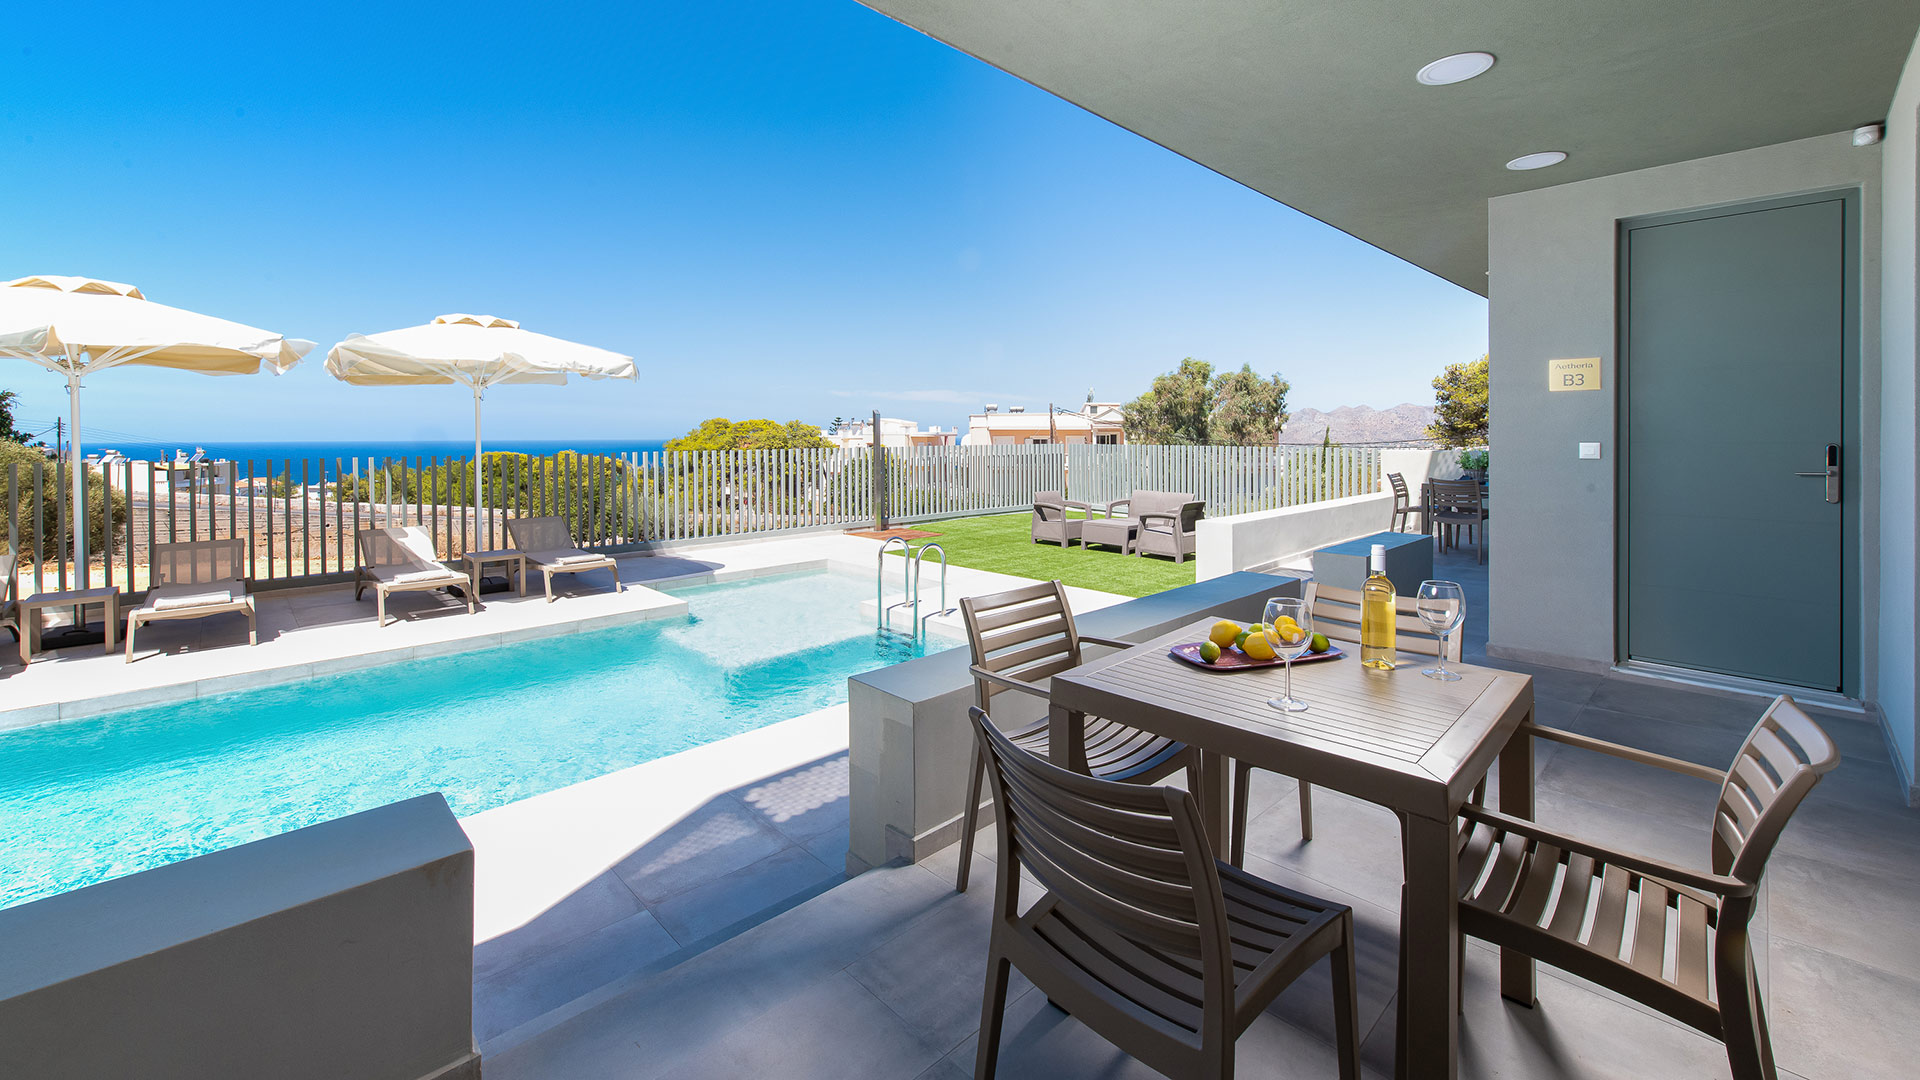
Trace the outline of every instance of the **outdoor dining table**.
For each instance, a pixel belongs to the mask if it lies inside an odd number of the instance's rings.
[[[1168,655],[1172,645],[1203,640],[1214,620],[1207,619],[1053,676],[1050,693],[1050,744],[1069,767],[1085,767],[1081,717],[1096,715],[1182,741],[1201,750],[1195,794],[1216,851],[1225,851],[1230,758],[1393,809],[1401,822],[1404,874],[1396,1075],[1417,1080],[1457,1076],[1459,996],[1456,899],[1459,893],[1455,817],[1475,788],[1497,762],[1499,810],[1520,817],[1533,817],[1532,739],[1513,735],[1533,714],[1531,676],[1461,664],[1459,682],[1428,680],[1409,656],[1392,672],[1363,669],[1354,650],[1341,659],[1296,664],[1294,691],[1311,708],[1288,714],[1266,704],[1282,690],[1280,668],[1232,672],[1201,669]],[[1534,1001],[1533,961],[1521,953],[1502,953],[1502,996],[1531,1005]]]

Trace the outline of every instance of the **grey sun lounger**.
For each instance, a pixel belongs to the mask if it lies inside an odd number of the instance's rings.
[[[558,573],[577,573],[606,568],[613,573],[615,593],[621,589],[616,561],[610,557],[585,551],[575,545],[565,520],[557,516],[510,519],[506,524],[514,548],[522,553],[529,569],[538,570],[543,576],[547,603],[553,601],[553,576]]]
[[[368,585],[375,589],[378,624],[383,627],[387,624],[385,609],[389,592],[424,591],[457,586],[466,594],[468,613],[474,613],[476,606],[468,575],[448,567],[438,561],[432,538],[423,527],[363,529],[356,533],[356,548],[359,558],[355,579],[355,601],[359,600]]]
[[[249,628],[249,645],[258,644],[256,608],[245,579],[246,542],[238,538],[153,544],[150,557],[150,586],[141,604],[128,612],[124,651],[125,662],[132,662],[137,629],[145,622],[202,618],[225,613],[245,614]]]

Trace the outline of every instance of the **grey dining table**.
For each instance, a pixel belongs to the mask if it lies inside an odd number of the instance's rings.
[[[1187,743],[1202,752],[1195,794],[1216,851],[1225,851],[1230,758],[1393,809],[1401,822],[1404,873],[1396,1076],[1421,1080],[1457,1076],[1459,1011],[1456,814],[1497,763],[1499,810],[1528,819],[1533,815],[1532,739],[1516,733],[1533,718],[1531,676],[1460,664],[1461,681],[1448,683],[1425,678],[1410,655],[1392,672],[1364,669],[1355,655],[1295,666],[1294,693],[1311,705],[1306,712],[1284,713],[1266,704],[1282,690],[1280,668],[1233,672],[1200,669],[1167,654],[1171,645],[1203,640],[1214,620],[1207,619],[1053,676],[1050,691],[1050,744],[1069,767],[1084,767],[1083,716],[1101,716]],[[1535,991],[1533,962],[1526,955],[1506,950],[1501,959],[1502,995],[1531,1006]]]

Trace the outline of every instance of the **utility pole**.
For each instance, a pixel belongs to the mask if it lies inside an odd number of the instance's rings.
[[[64,436],[63,434],[64,428],[64,418],[56,417],[56,456],[60,458],[65,458]]]
[[[875,531],[885,531],[888,525],[886,504],[888,488],[884,446],[881,439],[881,415],[877,409],[872,412],[870,434],[872,477],[872,499]]]

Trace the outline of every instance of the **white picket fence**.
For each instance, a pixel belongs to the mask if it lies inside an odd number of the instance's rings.
[[[64,557],[69,545],[63,462],[0,469],[0,510],[7,514],[4,539],[37,589],[105,580],[132,591],[145,587],[149,555],[155,543],[235,537],[247,540],[252,578],[297,583],[350,574],[356,562],[353,532],[377,525],[416,525],[427,529],[446,558],[507,544],[504,522],[512,516],[562,515],[583,546],[616,549],[651,543],[761,536],[811,529],[911,522],[966,515],[1026,511],[1038,491],[1065,491],[1067,497],[1099,506],[1143,489],[1192,492],[1213,516],[1271,509],[1377,491],[1381,480],[1380,450],[1311,447],[1009,446],[634,452],[614,455],[487,455],[484,472],[485,508],[472,510],[473,461],[469,458],[278,460],[268,468],[219,462],[177,469],[125,463],[89,471],[93,564],[78,574]]]

